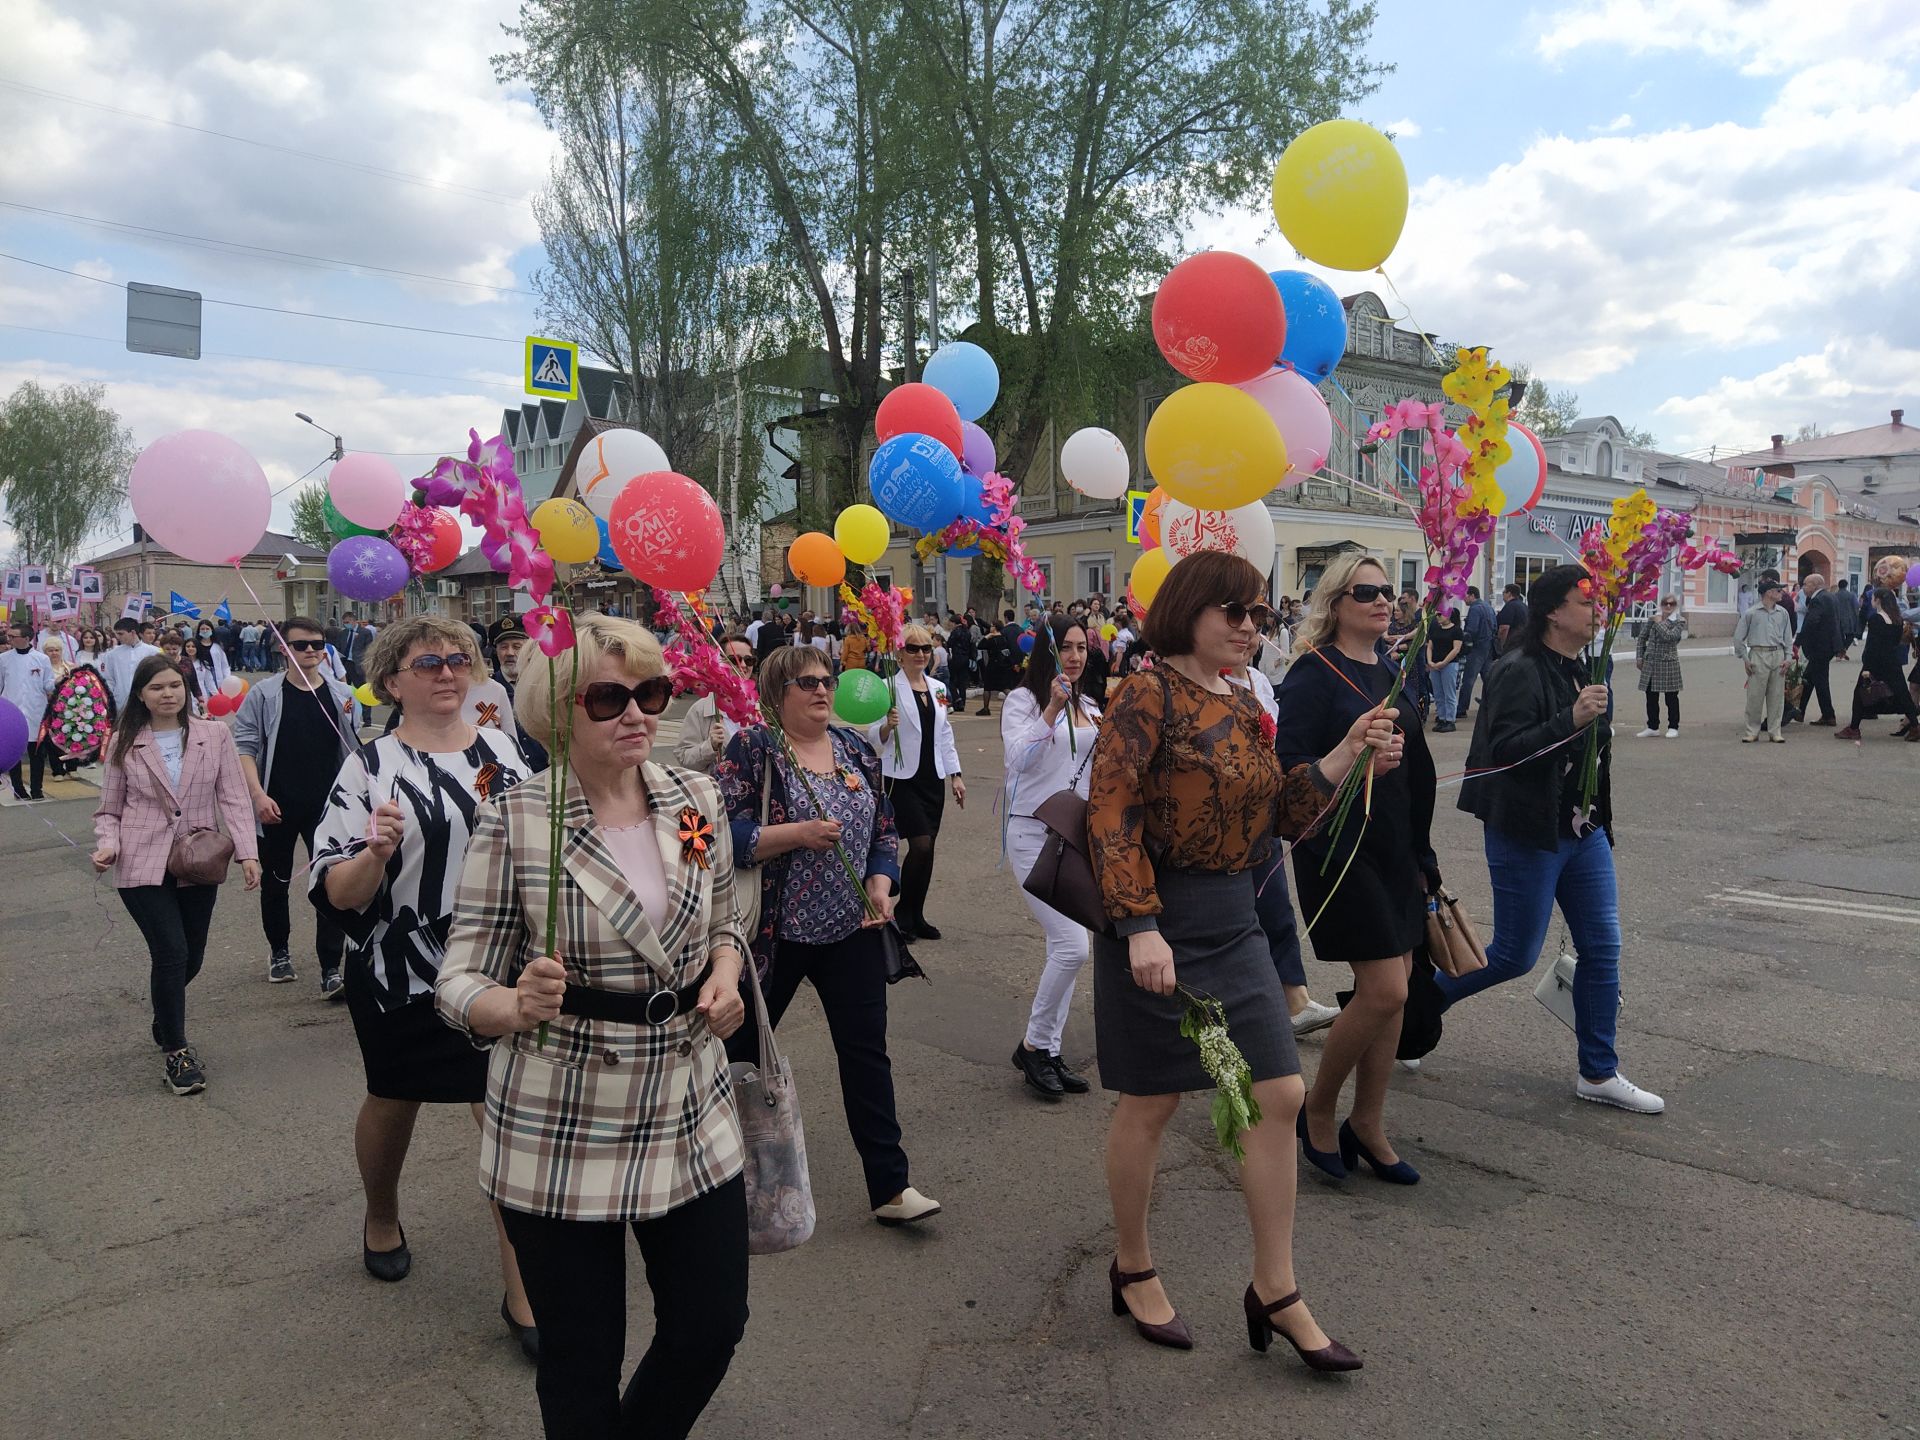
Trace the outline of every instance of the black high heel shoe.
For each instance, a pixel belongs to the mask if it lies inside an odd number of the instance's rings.
[[[509,1309],[507,1297],[503,1295],[500,1310],[500,1314],[510,1333],[517,1342],[526,1358],[537,1363],[539,1359],[540,1344],[537,1324],[521,1325],[513,1319]]]
[[[1364,1161],[1378,1179],[1391,1184],[1408,1185],[1418,1184],[1420,1173],[1403,1159],[1387,1165],[1376,1158],[1354,1132],[1349,1121],[1343,1121],[1339,1134],[1340,1157],[1348,1169],[1357,1168],[1356,1161]]]
[[[1163,1324],[1153,1324],[1134,1317],[1123,1296],[1123,1287],[1155,1278],[1157,1270],[1151,1268],[1142,1272],[1128,1273],[1118,1271],[1117,1258],[1110,1262],[1109,1276],[1112,1294],[1113,1315],[1131,1317],[1138,1333],[1149,1342],[1171,1348],[1190,1350],[1193,1346],[1192,1334],[1177,1312],[1170,1321]]]
[[[1347,1177],[1347,1170],[1338,1151],[1320,1151],[1313,1146],[1310,1139],[1306,1114],[1304,1107],[1298,1112],[1296,1127],[1303,1155],[1311,1164],[1333,1180],[1342,1181]]]
[[[1262,1354],[1268,1350],[1272,1336],[1277,1334],[1291,1345],[1304,1363],[1313,1371],[1325,1373],[1342,1373],[1363,1369],[1363,1362],[1342,1344],[1330,1339],[1328,1345],[1314,1350],[1306,1349],[1286,1331],[1275,1325],[1270,1317],[1302,1300],[1297,1288],[1285,1297],[1270,1304],[1261,1300],[1251,1283],[1245,1292],[1244,1301],[1250,1346]]]
[[[398,1227],[401,1238],[400,1245],[394,1249],[386,1251],[375,1251],[367,1246],[363,1226],[363,1264],[367,1271],[376,1278],[388,1282],[397,1282],[405,1279],[411,1271],[411,1253],[405,1238],[403,1227]]]

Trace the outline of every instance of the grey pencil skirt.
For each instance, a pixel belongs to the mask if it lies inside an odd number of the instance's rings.
[[[1255,1081],[1297,1074],[1300,1068],[1284,992],[1255,909],[1254,872],[1216,873],[1161,867],[1155,876],[1163,908],[1158,927],[1172,950],[1177,983],[1223,1002],[1230,1036],[1247,1061]],[[1186,1002],[1179,994],[1158,997],[1133,983],[1127,941],[1093,937],[1095,1028],[1102,1088],[1127,1094],[1159,1095],[1212,1089],[1195,1042],[1179,1033]]]

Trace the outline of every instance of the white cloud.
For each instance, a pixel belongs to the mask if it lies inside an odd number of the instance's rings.
[[[1583,48],[1621,50],[1631,54],[1670,52],[1704,55],[1757,75],[1789,73],[1816,61],[1845,56],[1896,59],[1920,54],[1920,27],[1915,24],[1912,0],[1833,0],[1821,5],[1801,0],[1586,0],[1563,8],[1538,23],[1537,50],[1545,59],[1558,61]]]
[[[1761,448],[1772,433],[1792,434],[1799,423],[1812,421],[1843,430],[1885,423],[1891,408],[1914,408],[1920,400],[1920,348],[1900,348],[1877,336],[1833,339],[1817,352],[1798,355],[1757,375],[1723,376],[1701,393],[1671,398],[1657,408],[1668,429],[1677,426],[1671,448],[1685,449],[1712,444],[1727,448]]]
[[[1412,118],[1404,118],[1381,124],[1380,129],[1398,140],[1417,139],[1423,132],[1423,127]]]
[[[1630,113],[1622,113],[1608,123],[1588,126],[1590,133],[1603,134],[1614,134],[1630,129],[1634,120]]]

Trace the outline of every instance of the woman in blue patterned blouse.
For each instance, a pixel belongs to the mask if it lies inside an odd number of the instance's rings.
[[[750,938],[772,1020],[776,1025],[804,979],[812,982],[827,1019],[837,1056],[848,1127],[862,1163],[873,1213],[883,1224],[896,1225],[930,1218],[941,1208],[911,1186],[898,1123],[886,1036],[887,1006],[886,961],[880,928],[892,918],[898,886],[898,836],[876,752],[860,734],[831,724],[833,679],[827,658],[812,647],[790,646],[773,651],[760,665],[759,692],[775,712],[803,776],[797,773],[770,728],[756,727],[737,733],[715,771],[731,820],[736,866],[743,872],[759,871],[762,895],[759,933]],[[748,1023],[728,1043],[734,1058],[750,1058],[757,1036]],[[861,873],[873,918],[836,851],[837,841]]]

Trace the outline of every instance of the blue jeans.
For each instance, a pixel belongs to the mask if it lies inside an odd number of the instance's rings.
[[[1455,661],[1430,671],[1435,694],[1435,716],[1439,721],[1450,722],[1455,721],[1460,662]]]
[[[1485,671],[1493,658],[1491,647],[1468,647],[1456,663],[1459,671],[1459,689],[1456,704],[1456,719],[1471,707],[1476,682]]]
[[[1298,926],[1288,887],[1282,846],[1276,840],[1269,860],[1255,869],[1256,915],[1269,944],[1272,959],[1283,985],[1306,988]]]
[[[1556,899],[1569,928],[1578,962],[1573,995],[1580,1074],[1591,1082],[1603,1081],[1616,1073],[1615,1037],[1619,997],[1620,932],[1615,874],[1608,837],[1597,828],[1579,839],[1562,839],[1556,851],[1539,851],[1487,825],[1483,840],[1494,893],[1494,927],[1486,967],[1459,979],[1438,973],[1434,977],[1448,1007],[1471,995],[1530,973],[1547,937]]]

